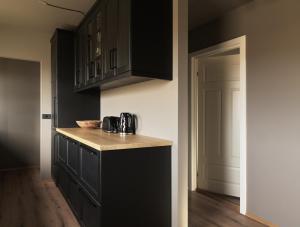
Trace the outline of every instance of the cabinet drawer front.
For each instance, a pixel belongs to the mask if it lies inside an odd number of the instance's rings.
[[[69,177],[65,170],[64,170],[60,167],[58,167],[58,171],[57,184],[58,186],[61,190],[66,198],[67,200],[69,197],[70,182]]]
[[[78,175],[79,167],[79,158],[80,160],[79,151],[79,145],[75,141],[69,140],[68,143],[68,158],[67,165],[70,170],[76,175]]]
[[[81,213],[81,200],[79,187],[76,181],[70,178],[70,182],[69,189],[70,187],[69,194],[69,200],[71,205],[74,212],[77,217],[80,217]]]
[[[53,133],[52,138],[52,162],[53,164],[57,164],[58,159],[58,155],[59,141],[59,136],[60,138],[59,134]]]
[[[67,151],[68,147],[67,140],[65,137],[61,136],[59,136],[58,153],[58,161],[63,163],[66,164],[67,160]]]
[[[81,167],[80,176],[81,180],[88,190],[92,194],[99,198],[100,184],[100,152],[87,148],[83,146],[80,146],[81,163]]]
[[[94,201],[85,193],[82,191],[81,190],[82,202],[82,213],[81,220],[84,226],[85,227],[101,227],[101,207]]]

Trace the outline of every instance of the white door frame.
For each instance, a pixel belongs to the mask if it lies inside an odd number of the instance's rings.
[[[191,79],[191,141],[191,148],[190,183],[189,188],[193,191],[197,189],[197,180],[198,158],[198,90],[199,88],[197,72],[198,72],[198,62],[197,64],[199,58],[207,57],[222,53],[228,51],[236,49],[240,49],[240,96],[241,94],[240,112],[241,116],[240,117],[240,213],[244,215],[246,214],[247,204],[247,131],[246,100],[247,102],[246,94],[247,96],[246,89],[246,35],[238,38],[225,42],[219,44],[196,52],[191,53],[189,56],[189,63]]]

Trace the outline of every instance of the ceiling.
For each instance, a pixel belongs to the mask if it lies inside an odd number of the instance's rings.
[[[14,27],[31,30],[35,30],[43,32],[53,32],[57,28],[73,28],[79,24],[83,17],[81,14],[62,10],[43,5],[39,0],[1,0],[0,7],[0,27],[6,26],[7,27]],[[86,12],[89,10],[96,0],[47,0],[49,3]]]
[[[6,26],[7,27],[13,27],[44,32],[53,32],[57,28],[65,28],[69,29],[77,26],[83,17],[81,14],[62,10],[43,5],[39,0],[1,0],[0,9],[0,27]],[[189,31],[212,20],[222,15],[230,10],[248,2],[252,0],[189,0]],[[86,12],[89,10],[96,0],[47,0],[49,3]]]
[[[231,10],[249,2],[253,0],[189,0],[189,30],[191,30],[204,24],[223,15],[227,12]]]

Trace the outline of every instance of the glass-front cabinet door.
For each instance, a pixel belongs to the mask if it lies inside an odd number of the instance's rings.
[[[79,89],[83,87],[84,87],[86,80],[85,81],[86,75],[86,69],[85,58],[86,60],[85,51],[85,35],[86,31],[85,26],[81,26],[78,31],[76,37],[76,50],[75,48],[76,54],[76,64],[75,89]]]
[[[87,41],[86,39],[87,45],[87,50],[86,57],[87,55],[86,62],[86,66],[87,64],[86,70],[87,68],[86,75],[86,79],[88,85],[94,81],[95,73],[95,64],[94,59],[95,61],[94,52],[94,48],[95,50],[94,43],[94,20],[91,20],[87,25]]]
[[[102,9],[101,9],[97,12],[96,19],[96,32],[95,39],[96,37],[95,48],[95,74],[96,80],[100,80],[102,78],[103,68],[103,16]]]
[[[86,81],[87,79],[87,84],[92,84],[98,81],[102,78],[103,56],[103,41],[103,15],[102,10],[103,9],[99,8],[92,20],[88,22],[87,29],[87,54],[86,52],[87,60],[87,70],[86,74],[87,76]]]

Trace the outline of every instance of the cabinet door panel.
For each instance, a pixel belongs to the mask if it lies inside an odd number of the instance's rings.
[[[82,199],[83,197],[82,204],[82,222],[83,222],[85,227],[101,227],[100,220],[101,222],[101,210],[100,206],[95,203],[87,194],[82,191]]]
[[[68,146],[67,145],[67,139],[65,137],[61,136],[59,136],[59,140],[58,153],[58,161],[64,164],[68,163],[67,162],[67,150]]]
[[[118,26],[118,0],[106,0],[105,3],[105,10],[106,14],[105,23],[105,69],[104,78],[107,78],[112,77],[116,75],[117,62],[116,55],[117,42]]]
[[[76,181],[72,179],[70,179],[70,183],[69,188],[70,188],[69,193],[69,199],[76,216],[79,218],[81,217],[81,205],[82,203],[80,194],[79,187]]]
[[[131,59],[130,46],[131,48],[130,34],[131,14],[130,16],[131,10],[130,11],[131,5],[131,3],[130,5],[131,0],[121,0],[119,1],[118,14],[118,28],[117,49],[117,71],[118,75],[123,73],[129,71],[131,67]]]
[[[79,144],[74,141],[69,140],[68,143],[68,160],[67,165],[72,172],[76,175],[78,175],[79,165]]]
[[[90,18],[90,19],[87,24],[87,28],[86,47],[86,57],[87,71],[86,82],[87,84],[91,84],[94,81],[95,77],[95,50],[94,52],[95,46],[95,26],[96,26],[94,18]]]
[[[95,23],[95,50],[94,48],[95,54],[95,80],[98,81],[103,78],[103,61],[104,55],[103,51],[104,45],[103,47],[104,33],[104,14],[103,5],[102,2],[96,14]]]
[[[58,179],[57,183],[59,187],[62,191],[66,198],[67,199],[69,199],[69,187],[70,185],[69,178],[66,172],[60,167],[59,166],[58,175]]]
[[[77,85],[76,88],[80,88],[84,86],[86,81],[86,43],[86,29],[85,25],[82,25],[79,29],[77,35],[77,76],[76,80]]]
[[[97,151],[92,150],[85,147],[81,147],[81,179],[91,193],[99,197],[100,175],[100,153]]]
[[[55,182],[57,182],[57,170],[58,154],[58,149],[59,135],[54,131],[52,131],[52,155],[51,159],[52,163],[51,168],[52,176]]]
[[[82,55],[82,32],[79,30],[77,33],[75,43],[75,51],[76,59],[75,57],[76,62],[75,79],[74,81],[75,85],[75,89],[78,89],[82,87],[83,85],[83,72]]]

